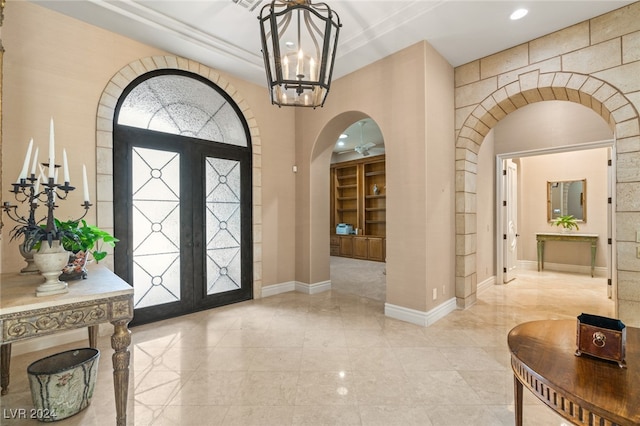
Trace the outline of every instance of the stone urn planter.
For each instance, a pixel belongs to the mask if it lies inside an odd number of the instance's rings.
[[[68,293],[68,287],[66,282],[59,280],[59,276],[62,270],[69,260],[69,253],[61,246],[59,241],[55,239],[50,246],[46,241],[43,241],[39,250],[33,255],[35,264],[38,269],[45,279],[45,282],[36,288],[36,296],[45,296],[64,293]]]

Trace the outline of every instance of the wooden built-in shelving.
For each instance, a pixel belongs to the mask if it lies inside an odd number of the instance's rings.
[[[331,255],[342,256],[381,261],[385,261],[386,240],[386,186],[385,155],[381,155],[331,165]],[[335,235],[336,225],[340,223],[346,223],[358,230],[358,234],[348,235]]]

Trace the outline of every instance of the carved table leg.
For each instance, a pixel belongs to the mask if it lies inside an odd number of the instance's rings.
[[[594,273],[595,261],[596,257],[597,243],[593,242],[591,245],[591,277],[594,277]]]
[[[131,333],[127,327],[129,319],[112,321],[114,328],[114,333],[111,339],[111,345],[115,352],[112,356],[115,398],[117,418],[117,426],[126,426],[127,403],[129,378],[129,372],[130,354],[128,347],[131,342]]]
[[[0,346],[0,354],[1,386],[1,395],[5,395],[8,393],[8,389],[10,377],[10,367],[11,347],[11,343],[7,343]]]
[[[545,242],[543,241],[537,241],[537,268],[538,272],[544,269],[544,248]]]
[[[514,396],[515,418],[515,426],[523,426],[523,385],[514,374]]]
[[[93,325],[88,327],[88,332],[89,346],[94,349],[97,348],[98,327],[97,325]]]

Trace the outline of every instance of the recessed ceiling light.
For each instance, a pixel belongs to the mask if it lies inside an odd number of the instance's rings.
[[[522,18],[528,14],[528,10],[523,8],[519,9],[518,9],[511,14],[510,17],[511,20],[517,20]]]
[[[339,139],[343,139],[348,138],[348,135],[346,134],[341,134],[339,137]]]
[[[344,142],[342,141],[338,141],[337,144],[337,146],[341,146],[340,147],[344,146]]]

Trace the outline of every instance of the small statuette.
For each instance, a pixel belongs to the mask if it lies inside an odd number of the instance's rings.
[[[375,195],[379,195],[379,189],[377,185],[378,184],[374,184],[373,189],[373,194]]]

